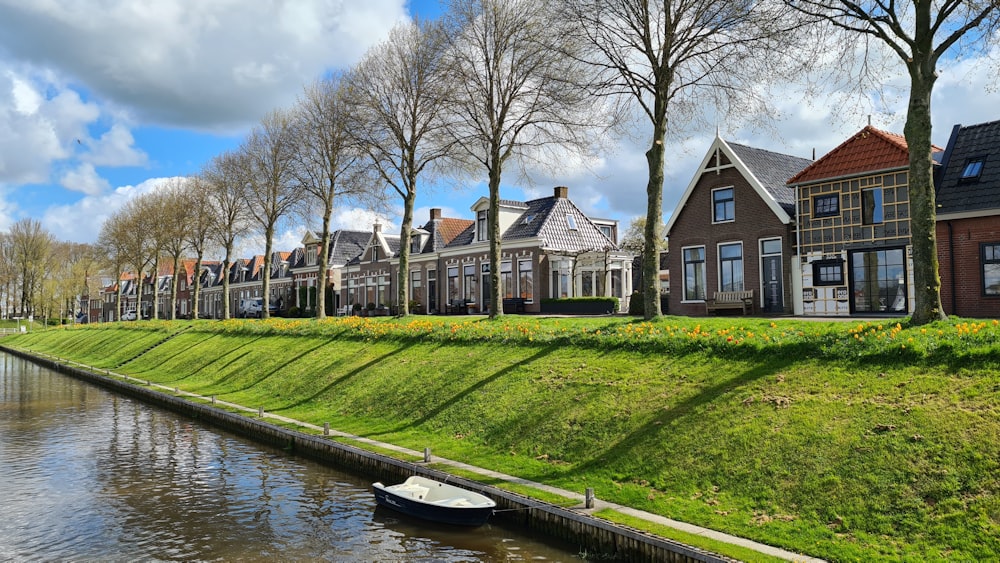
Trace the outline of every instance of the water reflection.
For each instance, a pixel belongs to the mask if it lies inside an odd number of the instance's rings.
[[[253,444],[183,418],[104,391],[0,353],[0,496],[4,513],[0,521],[0,560],[158,560],[517,561],[562,561],[574,559],[573,553],[491,525],[473,530],[432,527],[375,507],[367,480]]]

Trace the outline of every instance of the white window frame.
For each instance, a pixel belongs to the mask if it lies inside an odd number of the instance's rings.
[[[688,298],[687,273],[687,263],[685,259],[685,250],[701,249],[705,254],[704,259],[700,262],[701,266],[701,279],[705,285],[704,289],[707,299],[707,249],[705,245],[691,245],[693,246],[682,247],[681,251],[682,273],[681,271],[682,285],[682,303],[703,303],[705,298]]]

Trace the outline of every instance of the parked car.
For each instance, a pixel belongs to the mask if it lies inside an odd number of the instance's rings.
[[[240,301],[238,313],[239,317],[247,318],[254,317],[258,318],[262,316],[261,314],[263,309],[263,298],[256,298],[254,299],[245,299]]]
[[[122,320],[125,321],[133,321],[137,320],[137,315],[135,311],[128,311],[122,314]]]

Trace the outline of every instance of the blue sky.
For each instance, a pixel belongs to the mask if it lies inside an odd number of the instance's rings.
[[[401,0],[257,2],[238,0],[50,0],[43,2],[0,0],[0,231],[23,217],[35,218],[61,241],[94,242],[104,218],[137,194],[155,189],[166,178],[195,174],[214,156],[237,145],[268,110],[291,106],[304,85],[333,68],[348,68],[398,21],[408,17],[437,18],[441,11],[437,0]],[[509,200],[549,196],[554,185],[569,185],[571,199],[593,216],[627,221],[645,211],[647,127],[639,126],[632,138],[619,141],[588,168],[535,173],[530,184],[509,174],[501,196]],[[807,100],[792,86],[775,94],[775,109],[782,117],[764,131],[730,119],[718,125],[728,140],[798,156],[822,155],[866,124],[868,115],[848,93],[832,91]],[[934,142],[943,145],[952,126],[1000,119],[995,63],[967,59],[946,62],[935,95]],[[664,217],[671,212],[716,132],[712,130],[689,130],[671,140],[664,193]],[[429,208],[440,207],[446,216],[472,218],[469,208],[487,189],[474,181],[454,191],[441,188],[418,195],[416,223],[426,222]],[[900,97],[872,116],[874,126],[902,133],[906,101]],[[376,215],[364,209],[340,209],[333,218],[337,227],[369,230]],[[275,248],[290,249],[298,244],[305,225],[289,225],[280,235]],[[399,219],[390,208],[383,220],[398,228]],[[249,241],[243,253],[259,251],[259,241]]]

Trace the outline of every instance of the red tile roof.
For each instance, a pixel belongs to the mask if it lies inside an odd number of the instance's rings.
[[[887,169],[906,167],[909,161],[908,148],[904,136],[880,130],[869,125],[788,180],[788,184],[800,184],[818,180],[836,178]],[[934,152],[941,151],[939,147],[931,147]]]
[[[445,244],[449,244],[460,234],[468,228],[473,225],[474,221],[462,219],[442,218],[438,224],[437,229],[441,236]]]

